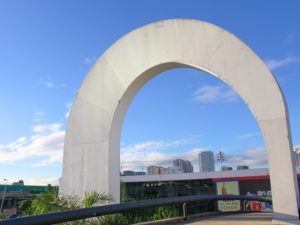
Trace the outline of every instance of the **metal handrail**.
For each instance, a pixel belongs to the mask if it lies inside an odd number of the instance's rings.
[[[242,195],[194,195],[192,196],[184,196],[176,197],[162,198],[150,200],[146,200],[134,202],[115,204],[78,209],[70,210],[38,215],[33,216],[29,216],[0,221],[0,225],[46,225],[66,222],[83,219],[111,214],[129,212],[135,210],[156,207],[177,204],[182,204],[187,203],[204,201],[211,200],[243,200],[258,201],[263,202],[272,203],[272,201],[268,199],[257,197]]]

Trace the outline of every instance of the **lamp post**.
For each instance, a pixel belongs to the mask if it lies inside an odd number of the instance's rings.
[[[3,180],[5,181],[4,191],[2,196],[2,200],[1,204],[0,213],[2,213],[2,211],[4,203],[6,191],[7,182],[8,180],[4,178]]]
[[[216,157],[219,162],[220,160],[220,172],[222,169],[222,163],[225,159],[225,155],[223,151],[222,153],[221,149],[217,154],[217,157]]]

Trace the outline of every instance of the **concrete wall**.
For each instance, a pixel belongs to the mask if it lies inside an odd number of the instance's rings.
[[[181,67],[190,67],[208,72],[224,81],[236,91],[246,103],[258,122],[262,132],[268,152],[275,218],[294,220],[298,219],[298,191],[291,145],[288,117],[283,96],[276,81],[267,67],[259,57],[246,45],[231,33],[214,25],[200,21],[175,19],[157,22],[140,28],[131,32],[112,45],[98,60],[85,79],[79,91],[71,110],[65,141],[63,171],[61,190],[61,194],[76,194],[83,197],[84,192],[94,190],[113,193],[115,201],[119,201],[120,137],[122,122],[130,102],[143,85],[150,79],[163,71]]]

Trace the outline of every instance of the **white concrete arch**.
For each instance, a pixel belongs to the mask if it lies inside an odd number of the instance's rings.
[[[85,79],[77,95],[70,114],[65,141],[63,167],[63,173],[60,190],[62,194],[75,194],[82,196],[85,191],[97,190],[112,193],[117,202],[119,199],[120,135],[123,118],[131,101],[140,88],[150,79],[163,71],[179,67],[190,67],[205,71],[221,79],[233,88],[244,100],[255,117],[262,131],[268,153],[275,217],[283,219],[298,219],[298,187],[292,153],[288,116],[284,98],[276,81],[267,67],[259,57],[246,45],[231,33],[211,24],[196,20],[175,19],[157,22],[137,29],[126,35],[111,46],[97,61]]]

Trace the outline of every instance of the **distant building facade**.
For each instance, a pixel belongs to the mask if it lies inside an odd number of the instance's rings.
[[[177,159],[173,161],[173,166],[177,171],[177,173],[192,173],[193,171],[193,167],[191,162],[186,160],[181,159]]]
[[[146,175],[146,172],[140,171],[134,171],[134,175],[137,176],[142,175]]]
[[[297,167],[300,167],[300,147],[296,147],[298,148],[295,148],[295,163]]]
[[[125,170],[121,175],[124,176],[133,176],[142,175],[146,175],[146,172],[138,171]]]
[[[173,167],[167,167],[165,173],[166,174],[175,174],[182,173],[182,171],[178,171],[178,169]]]
[[[124,170],[126,171],[123,171],[122,175],[125,176],[133,176],[134,175],[134,171],[128,170]]]
[[[221,171],[232,171],[233,169],[233,167],[228,166],[224,165],[222,166],[221,167]]]
[[[236,169],[239,170],[248,170],[249,168],[249,166],[245,165],[237,165]]]
[[[147,174],[150,175],[156,175],[165,174],[166,170],[166,168],[158,166],[150,166],[148,167],[147,168]]]
[[[198,153],[199,167],[199,171],[202,172],[208,172],[215,171],[214,154],[212,151],[202,151]]]
[[[17,181],[19,182],[13,182],[12,185],[15,185],[24,186],[24,181],[22,180]]]
[[[13,182],[13,184],[0,184],[0,204],[4,203],[3,204],[3,208],[2,214],[6,217],[20,213],[20,209],[21,210],[18,206],[20,206],[20,202],[24,201],[25,200],[31,201],[36,198],[38,194],[43,193],[44,193],[50,190],[56,192],[58,192],[58,186],[56,186],[52,187],[51,185],[45,186],[41,186],[25,185],[23,180],[19,180],[18,182]]]

